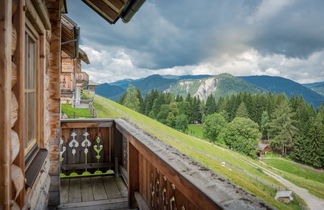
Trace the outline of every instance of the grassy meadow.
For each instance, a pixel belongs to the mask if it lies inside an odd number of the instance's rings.
[[[190,125],[188,131],[189,135],[180,132],[157,121],[110,100],[96,95],[95,100],[95,106],[99,117],[122,117],[132,122],[158,138],[168,143],[194,159],[198,161],[237,184],[279,209],[303,209],[303,201],[299,198],[289,204],[283,203],[274,199],[274,196],[277,190],[284,190],[285,188],[282,184],[265,174],[261,169],[250,164],[251,162],[260,165],[258,161],[236,152],[216,145],[204,140],[194,137],[195,136],[202,137],[201,125]]]
[[[74,118],[75,115],[76,117],[77,118],[87,118],[92,115],[89,109],[87,108],[75,108],[71,106],[73,105],[67,104],[62,104],[62,113],[66,114],[68,117],[69,118]]]

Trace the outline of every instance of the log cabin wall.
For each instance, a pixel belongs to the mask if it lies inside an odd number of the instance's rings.
[[[1,104],[0,125],[0,209],[16,209],[20,208],[41,209],[47,206],[48,195],[49,191],[57,197],[59,188],[58,169],[58,142],[57,138],[59,127],[59,108],[60,92],[59,88],[60,66],[60,7],[61,1],[47,0],[0,0],[0,47],[5,49],[0,51],[0,97],[3,101]],[[34,80],[36,97],[34,103],[37,111],[30,114],[35,114],[35,125],[36,146],[30,150],[34,152],[27,151],[25,139],[26,113],[26,96],[25,77],[26,47],[25,42],[30,33],[33,39],[34,47],[35,74]],[[57,198],[49,202],[58,204]],[[30,175],[36,171],[31,180]],[[41,162],[39,158],[42,153]],[[35,168],[35,164],[40,166]],[[30,77],[28,72],[26,76]]]
[[[11,92],[11,39],[12,21],[11,23],[12,15],[12,0],[0,0],[0,48],[1,46],[0,55],[0,96],[1,100],[3,100],[0,104],[0,167],[0,209],[10,209],[11,190],[10,173],[10,150],[11,142],[10,144],[11,122],[10,118]]]

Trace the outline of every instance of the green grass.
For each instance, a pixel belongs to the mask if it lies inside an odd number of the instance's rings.
[[[68,115],[68,118],[74,118],[74,114],[76,117],[77,118],[88,118],[93,115],[91,114],[89,109],[87,108],[74,108],[69,104],[62,104],[62,113],[66,113],[64,114]]]
[[[304,165],[293,162],[288,160],[280,159],[264,159],[263,161],[272,166],[276,168],[287,172],[304,178],[307,179],[313,180],[322,183],[324,183],[324,173],[320,171]]]
[[[118,118],[122,117],[119,113],[111,109],[106,108],[105,106],[95,100],[94,103],[94,105],[96,109],[96,113],[98,118]]]
[[[179,150],[184,153],[237,184],[241,186],[270,204],[279,209],[299,209],[302,202],[302,200],[298,198],[297,203],[287,204],[277,201],[273,198],[276,192],[275,188],[279,188],[284,189],[283,185],[265,174],[259,169],[248,164],[247,161],[251,161],[255,163],[260,164],[257,161],[233,151],[221,147],[185,134],[171,128],[155,120],[127,108],[119,104],[99,96],[96,96],[95,103],[96,108],[102,110],[102,112],[112,113],[116,112],[103,103],[108,103],[124,113],[120,115],[141,127],[148,132],[160,139],[168,143]],[[227,163],[225,167],[221,164],[223,160]],[[256,179],[246,174],[247,173],[257,177]],[[103,115],[100,117],[111,117]],[[246,173],[242,173],[243,169]],[[193,128],[197,130],[200,128]]]
[[[268,159],[268,158],[263,160],[264,162],[273,167],[280,170],[276,172],[280,174],[283,176],[283,177],[299,186],[307,189],[313,194],[321,198],[324,198],[324,174],[323,172],[304,165],[293,162],[288,160],[275,158]]]
[[[203,127],[202,129],[203,125],[201,124],[190,124],[188,125],[188,129],[187,133],[190,135],[196,136],[196,137],[200,138],[204,138],[203,135]]]
[[[271,152],[267,152],[262,156],[265,157],[269,157],[276,158],[280,158],[280,155],[276,153]]]

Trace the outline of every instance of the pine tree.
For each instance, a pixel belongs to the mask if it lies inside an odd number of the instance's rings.
[[[268,141],[269,139],[269,129],[270,125],[269,127],[270,123],[269,125],[270,121],[269,116],[267,111],[263,111],[261,119],[261,129],[263,136],[265,136]]]
[[[205,108],[205,115],[209,115],[215,113],[216,111],[216,102],[214,97],[212,96],[214,95],[209,95],[207,98]]]
[[[272,148],[281,152],[282,155],[286,155],[287,151],[293,147],[294,141],[295,138],[298,133],[298,129],[294,126],[295,121],[293,119],[294,113],[292,112],[287,100],[282,100],[282,101],[279,105],[275,111],[273,115],[273,119],[270,124],[270,133],[271,137],[270,142]]]
[[[236,112],[236,117],[240,117],[249,118],[249,114],[247,110],[246,106],[244,102],[241,102],[241,103],[238,108]]]
[[[161,109],[162,104],[165,104],[164,95],[163,93],[159,93],[156,99],[154,99],[154,100],[151,112],[150,113],[150,117],[157,118],[158,113],[160,112],[160,107]]]
[[[317,115],[313,122],[309,127],[307,134],[300,136],[297,140],[294,145],[294,149],[292,152],[291,157],[296,161],[300,162],[319,168],[323,168],[324,166],[324,125],[321,121],[321,119],[319,115]]]
[[[149,114],[152,110],[153,105],[154,101],[158,96],[158,94],[157,90],[154,89],[150,91],[146,96],[144,100],[144,106],[143,104],[144,109],[144,113],[145,115],[149,115]]]

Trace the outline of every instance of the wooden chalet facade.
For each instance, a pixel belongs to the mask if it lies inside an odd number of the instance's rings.
[[[115,209],[129,207],[143,209],[252,209],[272,209],[267,204],[163,142],[153,137],[134,125],[122,119],[104,119],[60,120],[60,108],[62,65],[64,54],[62,38],[62,14],[67,12],[65,0],[0,0],[0,83],[0,147],[0,209],[62,209],[76,208],[93,209]],[[82,0],[110,23],[114,23],[120,18],[127,23],[140,7],[145,0]],[[99,188],[107,183],[111,183],[105,191],[90,190],[93,184]],[[114,185],[119,194],[111,194]],[[118,179],[122,181],[124,187],[120,187]],[[115,181],[111,182],[111,174],[115,177]],[[79,200],[84,198],[86,192],[87,201]],[[89,187],[90,191],[84,190],[84,186]],[[63,187],[70,186],[68,191]]]
[[[89,77],[86,72],[82,72],[81,67],[81,61],[87,64],[90,63],[86,53],[78,46],[79,38],[80,34],[80,30],[77,24],[67,16],[63,15],[61,19],[62,26],[61,27],[62,35],[61,33],[62,47],[62,65],[60,78],[61,84],[61,103],[67,104],[71,104],[74,106],[80,104],[81,96],[81,92],[82,88],[88,85],[89,81]]]

